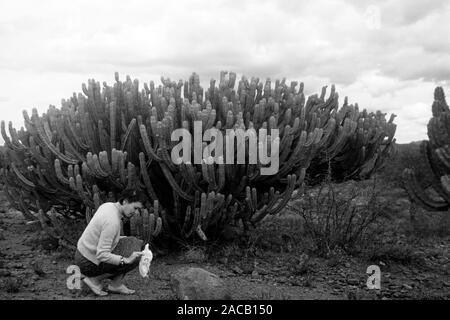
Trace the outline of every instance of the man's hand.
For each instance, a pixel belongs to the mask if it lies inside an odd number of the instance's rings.
[[[136,260],[136,259],[140,258],[143,254],[142,252],[133,252],[128,258],[124,258],[124,263],[127,264],[131,264],[135,262]]]

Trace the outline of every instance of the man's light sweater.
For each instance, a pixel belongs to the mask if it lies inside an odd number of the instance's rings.
[[[100,206],[84,231],[77,244],[77,248],[83,256],[97,265],[101,262],[115,265],[119,265],[121,257],[112,253],[118,242],[120,237],[121,225],[121,215],[115,204],[111,202],[107,202]]]

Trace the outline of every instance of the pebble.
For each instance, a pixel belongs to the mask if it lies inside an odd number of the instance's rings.
[[[243,272],[243,270],[237,266],[233,266],[232,268],[232,272],[233,271],[238,274],[242,274]]]
[[[410,290],[414,289],[410,286],[411,285],[406,284],[405,285],[404,283],[403,288]]]
[[[347,283],[351,285],[358,285],[360,281],[357,279],[353,278],[349,278],[348,280],[347,278]]]
[[[0,277],[7,277],[11,275],[11,272],[7,270],[0,270]]]

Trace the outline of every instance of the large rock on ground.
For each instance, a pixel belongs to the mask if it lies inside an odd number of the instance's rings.
[[[223,280],[220,279],[217,275],[200,268],[185,267],[179,269],[171,275],[170,285],[177,298],[183,300],[227,300],[231,299],[231,295]]]
[[[125,237],[120,239],[117,245],[112,252],[112,253],[120,255],[125,257],[129,257],[133,252],[142,250],[143,242],[142,240],[129,236],[131,237]]]

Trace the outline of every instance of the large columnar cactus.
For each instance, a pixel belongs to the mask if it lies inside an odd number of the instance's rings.
[[[445,211],[449,209],[450,205],[450,109],[446,102],[444,91],[441,87],[436,87],[434,94],[434,101],[432,107],[432,117],[427,125],[429,141],[426,140],[422,141],[420,150],[430,178],[430,183],[422,182],[417,179],[413,169],[408,168],[404,170],[403,174],[404,184],[409,195],[412,200],[427,210],[436,211]]]
[[[116,72],[116,82],[112,87],[92,80],[82,86],[82,92],[62,101],[60,109],[50,106],[46,113],[39,115],[35,108],[30,115],[24,110],[25,128],[16,131],[9,122],[7,135],[5,121],[1,122],[1,132],[5,142],[2,158],[1,180],[10,203],[24,214],[27,219],[40,221],[45,226],[57,230],[55,212],[59,213],[59,219],[70,217],[90,219],[96,208],[105,201],[115,201],[125,189],[137,190],[142,196],[146,209],[131,221],[128,232],[149,240],[162,235],[179,239],[197,236],[204,240],[216,237],[226,225],[237,224],[246,229],[262,220],[266,216],[280,212],[295,190],[303,186],[306,172],[313,162],[315,169],[307,174],[313,175],[331,164],[334,174],[340,178],[369,176],[380,165],[394,143],[395,124],[379,112],[370,113],[346,102],[340,109],[334,85],[327,99],[325,86],[320,95],[304,96],[303,83],[291,82],[289,86],[284,79],[273,84],[269,78],[264,84],[257,78],[242,77],[237,83],[236,73],[221,72],[218,86],[213,79],[205,91],[200,85],[199,76],[195,73],[185,82],[161,78],[162,85],[156,86],[152,81],[141,88],[138,80],[120,81]],[[201,121],[203,134],[207,129],[216,128],[225,134],[227,129],[279,129],[279,140],[273,139],[279,148],[279,171],[272,175],[260,174],[264,165],[249,163],[249,147],[246,141],[245,164],[213,163],[208,161],[173,164],[170,153],[178,141],[171,141],[171,132],[179,127],[194,132],[194,121]],[[269,136],[260,146],[273,148]]]

